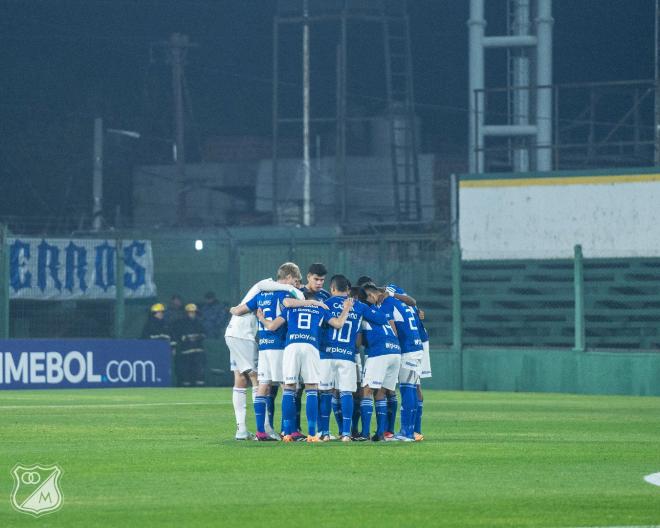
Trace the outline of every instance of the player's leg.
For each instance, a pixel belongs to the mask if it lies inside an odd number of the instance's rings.
[[[354,405],[353,396],[357,383],[357,374],[354,362],[346,360],[336,360],[336,370],[335,389],[338,393],[341,404],[341,412],[342,420],[339,428],[339,432],[342,441],[346,442],[351,441],[351,420]]]
[[[416,441],[421,441],[425,438],[422,433],[423,400],[423,394],[421,386],[421,379],[422,378],[418,379],[416,388],[417,402],[415,414],[414,419],[414,428],[413,426],[414,437]]]
[[[293,435],[296,425],[296,392],[300,369],[297,351],[298,345],[294,343],[285,347],[282,359],[282,372],[284,380],[282,403],[283,440],[287,442],[296,441]]]
[[[396,419],[398,408],[398,401],[397,397],[396,390],[387,390],[387,423],[386,430],[384,434],[385,438],[393,437],[395,430]]]
[[[399,382],[402,402],[401,409],[401,428],[399,436],[414,440],[414,422],[417,405],[417,382],[421,368],[421,360],[413,358],[404,353],[401,362],[401,367],[399,373]]]
[[[331,399],[331,404],[332,412],[335,418],[338,428],[339,433],[341,436],[343,424],[343,417],[341,403],[340,395],[340,391],[335,388],[332,392]]]
[[[334,361],[329,358],[320,359],[319,405],[318,416],[318,430],[321,441],[328,441],[330,438],[330,418],[333,383],[333,375]]]
[[[254,399],[254,408],[256,423],[256,441],[272,441],[279,439],[270,435],[266,430],[268,399],[273,376],[271,373],[271,368],[267,350],[259,350],[258,373],[258,385],[256,397]]]
[[[370,439],[370,432],[371,420],[373,412],[373,390],[366,384],[362,389],[362,398],[360,402],[360,417],[362,425],[360,434],[353,440],[360,441],[366,441]]]
[[[387,400],[386,389],[382,388],[375,393],[376,428],[376,432],[372,438],[373,441],[380,441],[385,439],[384,435],[387,425]]]
[[[226,342],[230,351],[230,364],[231,368],[234,373],[234,383],[232,399],[237,425],[236,439],[241,440],[246,440],[251,438],[251,433],[248,432],[246,424],[247,386],[250,379],[249,375],[255,367],[254,362],[254,353],[257,345],[254,341],[227,336]]]
[[[321,361],[318,350],[314,346],[301,342],[300,347],[303,352],[301,359],[301,366],[300,373],[305,382],[306,398],[306,414],[308,426],[308,431],[307,442],[315,442],[320,441],[317,435],[318,417],[318,388],[320,380]]]
[[[355,439],[359,434],[359,422],[361,417],[360,410],[361,399],[363,395],[362,384],[364,369],[360,353],[356,353],[355,359],[356,363],[357,389],[353,394],[353,414],[351,418],[351,436]]]
[[[370,432],[371,420],[374,408],[373,394],[383,386],[383,381],[385,376],[387,363],[387,355],[383,356],[370,357],[366,359],[362,385],[363,389],[362,399],[360,403],[360,410],[362,425],[362,429],[359,440],[370,440]]]
[[[273,427],[274,419],[274,402],[278,392],[279,384],[283,382],[282,365],[283,350],[268,350],[266,353],[271,381],[268,395],[266,396],[267,408],[267,418],[265,424],[265,430],[267,434],[274,438],[279,438]]]
[[[422,358],[420,379],[417,385],[417,406],[415,418],[414,435],[416,440],[420,441],[424,439],[422,432],[423,400],[423,392],[421,386],[421,379],[432,377],[429,349],[429,340],[422,343],[424,352]]]
[[[279,389],[279,383],[272,383],[270,389],[269,394],[267,398],[267,422],[270,427],[274,432],[274,417],[275,403]]]
[[[296,389],[296,399],[295,403],[296,409],[296,430],[300,432],[301,430],[301,419],[302,403],[302,399],[304,395],[304,384],[302,380],[299,380]]]

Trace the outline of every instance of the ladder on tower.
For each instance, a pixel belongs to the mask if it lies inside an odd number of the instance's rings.
[[[415,122],[415,111],[412,74],[412,58],[409,22],[405,0],[385,0],[382,13],[384,34],[387,99],[387,113],[390,131],[391,158],[395,208],[398,221],[421,221],[421,207],[418,162],[418,149]]]

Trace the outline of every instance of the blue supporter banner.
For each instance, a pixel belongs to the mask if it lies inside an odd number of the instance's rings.
[[[59,339],[0,339],[0,389],[98,388],[143,387],[162,387],[171,385],[172,356],[169,343],[161,340]]]
[[[116,240],[75,239],[42,239],[17,237],[9,239],[10,281],[10,295],[13,299],[59,300],[82,299],[110,299],[116,296]],[[153,260],[151,242],[146,240],[123,240],[124,277],[124,297],[129,298],[152,297],[156,295],[156,289],[153,279]]]

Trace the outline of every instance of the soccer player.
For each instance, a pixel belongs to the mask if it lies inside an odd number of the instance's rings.
[[[424,314],[423,310],[418,308],[415,299],[411,297],[401,288],[395,284],[389,284],[386,289],[398,299],[405,303],[413,313],[415,320],[414,324],[418,329],[422,342],[423,350],[423,354],[421,362],[421,372],[417,384],[417,403],[414,424],[414,437],[416,441],[421,441],[425,438],[422,433],[423,395],[421,384],[421,379],[432,377],[429,349],[429,336],[423,324]]]
[[[271,392],[271,387],[283,382],[282,369],[282,358],[287,329],[283,326],[273,332],[269,331],[259,322],[258,339],[258,387],[256,396],[253,401],[257,428],[256,441],[276,441],[280,439],[273,429],[273,418],[270,409],[274,400],[274,396]],[[240,316],[259,309],[263,312],[265,319],[272,320],[281,314],[283,300],[290,294],[286,291],[261,291],[245,303],[231,309],[232,315]],[[278,269],[277,282],[284,285],[293,286],[302,278],[297,264],[285,263]]]
[[[310,265],[306,277],[306,283],[300,290],[307,296],[318,301],[323,301],[330,297],[330,293],[323,288],[324,283],[328,272],[326,266],[322,263],[317,262]],[[296,427],[298,432],[300,432],[301,426],[301,410],[303,390],[303,384],[301,379],[296,392],[296,398],[295,402],[296,408]]]
[[[330,440],[329,425],[332,390],[339,391],[341,407],[341,423],[338,428],[343,442],[351,441],[351,423],[353,412],[353,395],[357,386],[357,371],[355,362],[357,337],[363,319],[375,325],[389,324],[386,318],[382,313],[357,300],[349,313],[346,323],[339,329],[330,327],[326,329],[321,351],[320,414],[319,428],[322,441]],[[350,283],[344,275],[336,275],[331,278],[330,289],[332,296],[325,301],[333,317],[339,317],[343,308],[345,300],[349,297]]]
[[[375,400],[377,423],[376,432],[372,440],[377,441],[385,439],[384,434],[387,424],[387,407],[386,392],[395,390],[401,364],[401,349],[397,335],[392,313],[387,311],[387,306],[380,305],[381,298],[366,288],[372,286],[380,296],[378,289],[371,283],[366,283],[365,288],[367,299],[380,311],[387,322],[383,324],[372,324],[365,320],[362,324],[362,332],[366,346],[367,358],[365,362],[362,385],[363,389],[363,397],[360,405],[361,409],[362,431],[360,436],[356,440],[365,441],[370,439],[370,427],[374,406],[373,395]]]
[[[379,288],[373,284],[365,284],[364,288],[370,302],[380,307],[388,314],[392,315],[401,347],[401,367],[399,373],[399,385],[402,399],[401,412],[401,432],[392,438],[402,441],[414,441],[414,427],[415,413],[417,409],[417,383],[421,370],[421,362],[423,354],[423,347],[412,309],[397,299],[384,288]]]
[[[312,299],[305,301],[286,299],[283,303],[285,307],[280,316],[271,321],[266,320],[262,311],[257,310],[257,316],[267,330],[274,331],[285,323],[287,324],[287,335],[283,358],[284,388],[282,402],[282,413],[284,420],[283,441],[288,442],[295,441],[294,433],[296,416],[295,399],[295,390],[300,378],[304,380],[306,392],[306,409],[308,425],[307,442],[318,442],[317,430],[318,408],[318,385],[320,381],[320,368],[319,345],[321,326],[324,322],[333,327],[339,329],[343,326],[353,305],[352,299],[346,298],[340,316],[336,317],[319,301]]]
[[[306,277],[307,283],[300,289],[306,294],[310,293],[313,299],[320,301],[324,301],[331,296],[329,292],[323,288],[324,283],[328,272],[324,264],[320,263],[314,263],[308,268],[308,272]]]
[[[246,393],[248,380],[252,386],[254,395],[257,387],[257,374],[256,370],[257,352],[256,334],[257,330],[257,320],[253,314],[249,313],[241,316],[233,315],[225,332],[225,340],[230,352],[230,367],[234,372],[234,383],[232,400],[237,423],[237,431],[235,436],[236,440],[247,440],[253,438],[246,428]],[[302,293],[294,287],[276,282],[269,278],[261,281],[252,286],[243,299],[240,304],[245,303],[261,291],[286,291],[297,298],[303,298]]]

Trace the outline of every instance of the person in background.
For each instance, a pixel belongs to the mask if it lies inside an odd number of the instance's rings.
[[[170,331],[164,318],[165,310],[165,306],[161,303],[156,303],[151,306],[150,309],[149,317],[143,328],[141,336],[142,339],[161,339],[170,342],[171,340]]]
[[[184,309],[184,305],[182,297],[178,294],[173,294],[170,299],[170,301],[165,312],[164,317],[166,324],[172,329],[175,323],[175,322],[179,320],[184,319],[186,315]]]
[[[204,301],[200,306],[199,313],[206,337],[216,339],[221,338],[228,319],[228,310],[218,300],[214,292],[208,291],[204,296]]]
[[[198,310],[196,304],[190,303],[185,306],[185,317],[176,321],[173,327],[173,333],[177,346],[177,377],[180,385],[185,387],[194,385],[202,387],[205,383],[205,368],[206,358],[203,346],[204,336],[204,329],[198,314]]]

